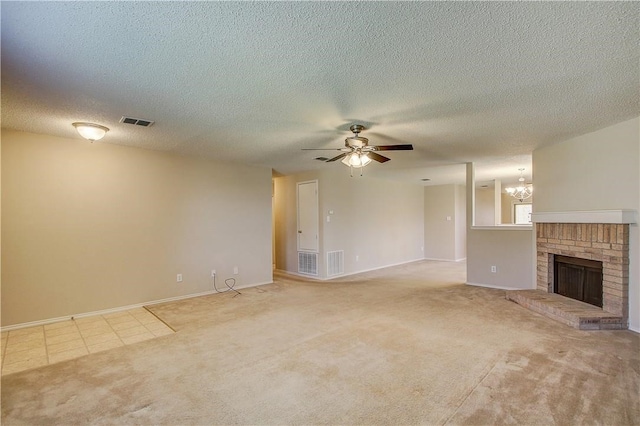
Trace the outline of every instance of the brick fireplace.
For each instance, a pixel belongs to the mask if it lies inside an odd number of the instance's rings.
[[[602,310],[616,317],[621,317],[621,323],[626,325],[628,317],[629,257],[629,225],[617,223],[536,223],[537,271],[537,289],[549,293],[554,293],[554,255],[567,256],[580,259],[594,260],[602,262]]]
[[[536,231],[536,249],[537,257],[536,290],[506,290],[506,298],[542,315],[576,328],[584,330],[614,330],[627,329],[629,314],[630,224],[638,224],[638,212],[634,210],[593,210],[591,211],[533,212],[532,218]],[[559,274],[557,295],[554,275],[556,263]],[[576,287],[576,282],[583,285]],[[571,296],[566,298],[562,293]],[[582,272],[575,271],[583,268]],[[602,298],[598,297],[601,291]]]

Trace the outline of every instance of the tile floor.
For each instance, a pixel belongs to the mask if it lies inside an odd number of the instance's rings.
[[[139,342],[175,332],[143,307],[130,310],[105,315],[88,317],[10,331],[1,333],[1,355],[2,359],[1,374],[5,375],[58,362],[109,349]]]

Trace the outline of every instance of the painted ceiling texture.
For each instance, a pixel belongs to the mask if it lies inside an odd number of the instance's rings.
[[[273,168],[275,174],[290,174],[308,170],[333,168],[349,170],[338,162],[325,164],[314,157],[339,155],[330,151],[306,151],[302,148],[343,148],[351,124],[364,124],[370,145],[413,144],[415,150],[384,152],[393,161],[367,166],[364,175],[422,183],[421,179],[430,178],[429,184],[464,182],[464,162],[475,161],[478,180],[518,181],[518,167],[526,167],[529,179],[532,150],[640,115],[640,2],[115,2],[1,2],[2,127],[69,138],[79,138],[71,122],[92,121],[111,128],[102,142]],[[154,120],[150,128],[119,123],[123,116]]]

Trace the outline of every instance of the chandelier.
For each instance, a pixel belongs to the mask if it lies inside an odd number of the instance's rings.
[[[519,169],[521,175],[519,179],[519,183],[517,187],[508,187],[504,189],[508,194],[522,202],[526,199],[531,198],[533,189],[531,184],[525,184],[525,179],[523,176],[524,167]]]

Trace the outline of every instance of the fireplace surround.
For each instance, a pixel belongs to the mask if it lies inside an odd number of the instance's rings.
[[[581,259],[593,260],[602,262],[602,307],[603,311],[622,318],[622,323],[627,324],[629,302],[628,298],[629,276],[629,224],[623,223],[536,223],[537,273],[537,289],[549,293],[554,293],[554,256],[566,256]]]

